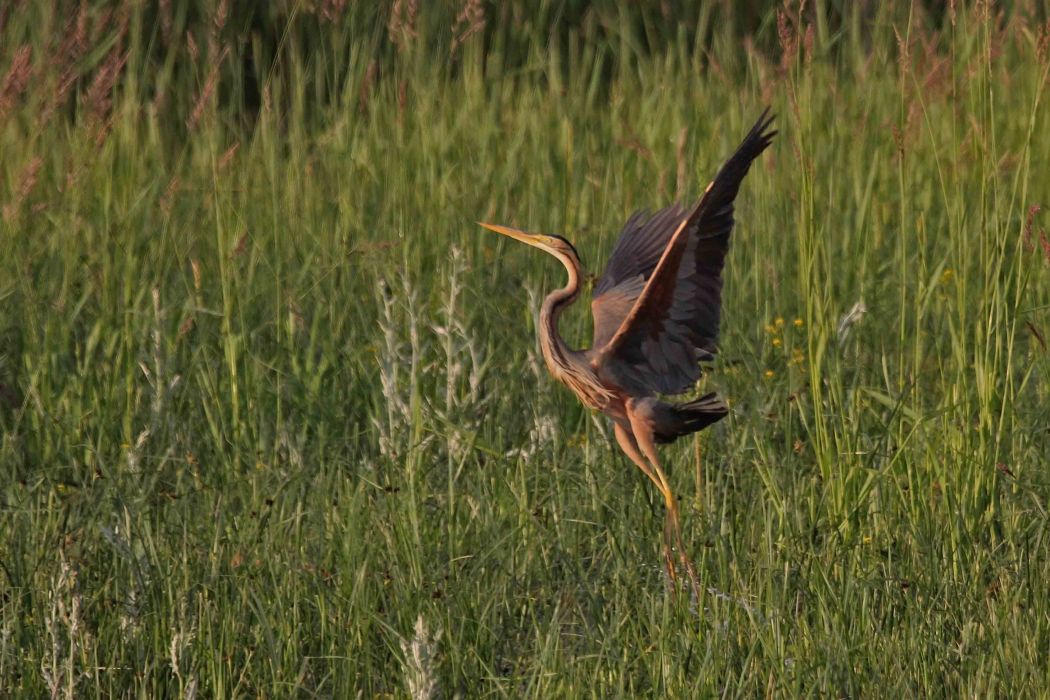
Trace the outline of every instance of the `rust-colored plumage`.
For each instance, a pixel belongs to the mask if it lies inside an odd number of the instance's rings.
[[[700,376],[700,362],[712,359],[717,349],[721,303],[722,272],[733,222],[734,200],[752,162],[768,147],[776,131],[767,131],[773,119],[765,111],[691,210],[673,204],[651,216],[637,212],[626,222],[592,298],[594,333],[592,349],[570,350],[557,331],[558,314],[578,297],[582,265],[574,247],[566,239],[489,224],[480,225],[550,253],[567,268],[568,285],[549,294],[541,307],[539,330],[541,350],[552,375],[573,390],[584,404],[604,413],[612,419],[617,442],[629,458],[652,480],[664,498],[668,513],[664,534],[664,554],[669,573],[677,579],[673,551],[686,571],[695,595],[700,595],[695,573],[682,542],[677,505],[654,446],[700,430],[726,416],[727,408],[713,393],[685,403],[668,403],[659,396],[681,394],[692,390]]]

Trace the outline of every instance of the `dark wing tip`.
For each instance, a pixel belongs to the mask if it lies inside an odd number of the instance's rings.
[[[779,133],[778,130],[766,131],[772,124],[776,117],[776,114],[770,114],[771,107],[767,106],[759,117],[752,128],[744,139],[741,150],[746,149],[750,154],[754,154],[752,157],[756,156],[764,150],[771,144],[773,137]]]
[[[735,197],[740,182],[748,171],[752,162],[765,150],[771,145],[773,137],[778,134],[777,130],[767,131],[776,116],[770,114],[770,107],[766,107],[758,119],[742,141],[736,151],[723,165],[712,184],[719,194]],[[694,215],[701,209],[704,202],[705,196],[694,211]],[[716,194],[711,192],[711,196],[715,198]]]
[[[752,130],[752,132],[763,132],[769,127],[776,118],[776,114],[770,114],[771,106],[766,106]]]

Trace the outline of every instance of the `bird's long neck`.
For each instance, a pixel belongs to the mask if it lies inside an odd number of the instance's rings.
[[[540,343],[546,364],[554,377],[569,387],[589,407],[602,410],[614,397],[598,378],[587,360],[584,352],[569,348],[559,334],[557,324],[561,311],[574,302],[578,295],[580,282],[580,268],[574,259],[556,255],[568,272],[568,281],[565,287],[554,291],[545,298],[540,310],[540,322],[539,327]]]
[[[562,310],[572,304],[579,295],[580,271],[573,261],[559,255],[558,257],[568,272],[568,281],[565,287],[552,292],[544,299],[540,311],[539,331],[541,348],[548,368],[559,379],[570,365],[571,359],[577,353],[568,347],[558,332],[558,320]]]

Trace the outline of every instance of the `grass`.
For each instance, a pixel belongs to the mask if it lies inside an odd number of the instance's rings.
[[[1050,684],[1050,545],[1047,513],[1050,442],[1050,245],[1046,238],[1050,152],[1046,104],[1050,26],[1024,3],[996,18],[981,6],[933,16],[909,4],[862,13],[834,3],[766,12],[752,24],[720,5],[666,17],[609,4],[587,11],[565,2],[463,15],[454,56],[448,54],[459,9],[278,4],[264,16],[182,2],[62,10],[24,2],[0,20],[0,205],[0,688],[6,696],[401,697],[872,696],[1040,696]],[[706,597],[696,605],[664,586],[659,547],[661,500],[614,446],[608,428],[547,377],[534,342],[533,316],[543,293],[563,283],[560,266],[475,227],[477,219],[566,234],[596,274],[627,214],[695,197],[767,103],[778,113],[779,137],[744,182],[727,272],[722,355],[704,382],[731,402],[732,415],[708,432],[664,450]],[[586,303],[561,322],[573,345],[589,344]]]

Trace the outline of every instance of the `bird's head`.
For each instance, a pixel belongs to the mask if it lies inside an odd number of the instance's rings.
[[[572,244],[564,238],[558,235],[531,233],[500,225],[478,222],[480,226],[545,251],[562,261],[567,267],[571,266],[578,270],[582,267],[578,253]]]

